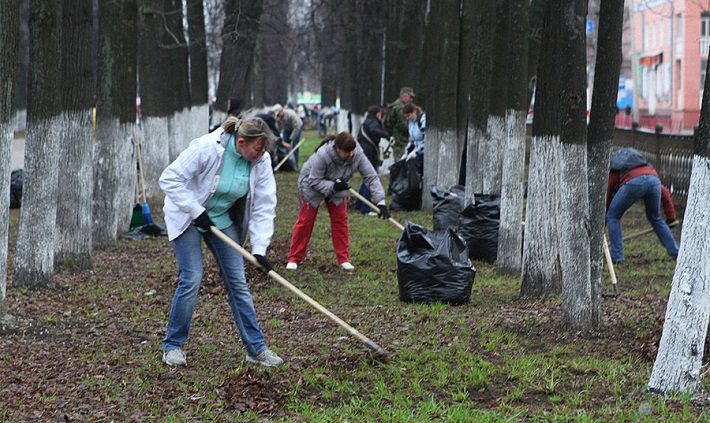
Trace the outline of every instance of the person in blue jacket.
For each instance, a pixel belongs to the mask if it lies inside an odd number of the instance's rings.
[[[238,244],[243,246],[249,234],[253,254],[263,269],[269,271],[273,267],[265,255],[273,234],[276,204],[276,187],[268,151],[274,140],[273,134],[264,121],[258,118],[242,119],[230,115],[222,124],[220,128],[195,140],[162,173],[159,180],[165,199],[164,211],[166,228],[176,256],[178,268],[178,283],[172,302],[165,337],[162,342],[164,362],[169,365],[186,365],[186,355],[182,347],[187,338],[196,301],[203,274],[202,245],[203,240],[215,258],[225,285],[234,321],[246,351],[246,361],[273,367],[283,363],[282,359],[268,348],[257,320],[254,305],[245,274],[243,256],[210,231],[213,225]]]

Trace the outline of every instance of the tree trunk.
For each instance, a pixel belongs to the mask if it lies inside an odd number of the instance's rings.
[[[164,17],[166,11],[163,7],[163,2],[156,0],[145,0],[139,11],[140,34],[139,39],[139,71],[141,106],[141,116],[138,140],[140,144],[146,198],[152,209],[163,204],[163,195],[158,184],[159,175],[170,162],[171,145],[170,140],[173,129],[171,125],[176,111],[176,97],[172,92],[177,89],[174,85],[175,79],[166,77],[165,69],[170,69],[174,64],[169,50]]]
[[[536,112],[530,156],[525,223],[521,292],[521,296],[532,297],[559,294],[561,290],[561,273],[559,251],[560,222],[559,218],[560,182],[560,122],[562,104],[560,97],[562,86],[561,68],[563,59],[560,54],[562,32],[561,28],[562,16],[560,9],[560,1],[550,8],[543,22],[543,34],[536,90]]]
[[[504,151],[506,134],[506,126],[505,119],[507,104],[507,94],[509,82],[509,41],[510,24],[509,19],[509,0],[497,2],[495,13],[495,38],[493,48],[493,66],[492,71],[495,77],[491,79],[492,89],[489,93],[490,97],[490,107],[486,125],[488,135],[479,146],[479,162],[482,166],[482,173],[483,181],[481,193],[489,195],[500,195],[502,179],[502,163]]]
[[[54,254],[57,202],[58,159],[59,145],[58,140],[63,139],[60,129],[63,124],[61,117],[61,73],[56,71],[61,68],[62,3],[51,0],[32,1],[30,8],[30,50],[32,59],[29,70],[27,129],[23,192],[20,222],[14,262],[15,271],[12,285],[19,287],[53,287]]]
[[[565,77],[565,88],[559,93],[562,104],[561,127],[560,206],[559,210],[560,258],[562,277],[562,312],[564,322],[573,330],[588,330],[594,328],[598,322],[593,321],[590,272],[590,235],[589,200],[587,176],[586,105],[586,40],[585,25],[587,13],[587,0],[562,0],[561,5],[563,35],[561,49],[563,60],[560,78]]]
[[[0,32],[0,90],[3,94],[0,98],[0,172],[3,176],[0,180],[0,209],[9,210],[10,202],[11,149],[15,124],[15,82],[18,71],[18,52],[20,24],[20,5],[16,0],[9,2],[0,2],[0,26],[5,29]],[[8,238],[9,219],[5,218],[0,224],[0,320],[7,314],[6,298],[7,276]]]
[[[433,2],[427,20],[424,47],[422,73],[430,76],[420,83],[423,98],[427,104],[419,104],[427,114],[427,126],[425,140],[422,209],[432,211],[430,188],[436,185],[447,189],[452,186],[458,184],[461,158],[463,147],[463,140],[459,144],[456,135],[459,124],[456,118],[459,61],[460,7],[458,3]],[[422,100],[418,96],[417,103]]]
[[[588,183],[590,211],[590,257],[591,269],[590,276],[592,287],[593,320],[598,324],[601,320],[601,303],[603,258],[602,251],[605,223],[605,210],[610,147],[612,143],[619,75],[622,57],[621,52],[624,7],[623,2],[605,0],[601,2],[594,83],[594,88],[588,130]]]
[[[661,393],[684,392],[694,392],[699,382],[710,313],[710,228],[707,224],[710,207],[710,78],[705,78],[700,121],[694,144],[694,157],[680,248],[667,307],[663,329],[658,351],[648,386],[651,391]],[[705,70],[710,72],[710,59]]]
[[[119,234],[128,229],[132,212],[130,205],[135,204],[136,165],[133,153],[132,139],[135,126],[136,114],[135,110],[137,71],[137,6],[135,0],[116,2],[106,0],[101,2],[99,10],[100,40],[99,47],[97,101],[97,122],[95,152],[93,212],[93,227],[92,240],[94,247],[104,247],[114,242]]]
[[[402,0],[385,1],[386,9],[377,11],[386,16],[386,30],[384,91],[383,96],[385,102],[390,102],[398,97],[400,88],[406,86],[413,87],[416,93],[420,87],[421,80],[420,76],[421,62],[423,50],[424,30],[413,30],[413,28],[425,28],[426,2]],[[423,101],[419,97],[417,101]]]
[[[484,0],[466,0],[464,4],[464,17],[468,16],[466,10],[470,10],[473,32],[473,41],[470,63],[472,75],[471,81],[469,111],[469,118],[467,126],[467,148],[465,186],[467,201],[471,199],[475,193],[483,193],[483,165],[479,151],[486,142],[488,136],[487,129],[487,123],[490,106],[490,98],[492,75],[492,46],[494,38],[494,17],[495,3]]]
[[[509,49],[508,56],[507,106],[505,119],[506,127],[505,146],[503,150],[501,193],[500,220],[496,268],[498,272],[504,274],[519,275],[522,268],[522,223],[523,215],[524,175],[525,167],[520,164],[525,164],[527,99],[527,79],[528,0],[510,0],[510,45],[516,47]]]
[[[86,37],[93,32],[93,11],[91,2],[66,3],[63,9],[63,22],[61,51],[62,57],[62,101],[63,135],[59,143],[60,159],[56,222],[58,236],[55,243],[54,264],[62,264],[77,269],[87,269],[92,267],[92,210],[93,178],[92,106],[95,93],[95,78],[92,70],[91,37]]]
[[[261,107],[278,103],[284,104],[288,97],[288,76],[289,72],[288,61],[289,57],[283,37],[289,32],[288,21],[289,4],[280,0],[265,0],[264,9],[260,21],[260,28],[257,40],[256,56],[252,79],[252,99],[244,98],[245,107]]]
[[[263,7],[263,0],[227,0],[225,11],[225,20],[222,34],[223,46],[220,67],[220,78],[217,90],[217,104],[222,105],[226,104],[228,98],[243,98],[245,93],[249,91],[249,79],[254,62],[254,55],[257,37],[260,26],[259,22]]]
[[[186,122],[191,122],[188,129],[192,131],[184,136],[181,146],[186,147],[189,141],[200,136],[209,129],[209,105],[207,59],[207,52],[205,30],[205,20],[203,0],[188,0],[186,12],[187,20],[187,29],[189,41],[188,47],[189,65],[189,117]]]

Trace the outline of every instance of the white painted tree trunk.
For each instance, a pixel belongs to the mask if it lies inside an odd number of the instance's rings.
[[[119,234],[128,230],[132,213],[132,208],[136,201],[134,193],[137,181],[137,170],[133,150],[132,140],[135,124],[120,124],[117,118],[103,119],[97,127],[97,138],[94,154],[94,186],[92,210],[92,242],[94,247],[104,247],[113,243]]]
[[[79,269],[87,269],[92,267],[92,208],[93,182],[93,156],[91,110],[66,111],[61,114],[63,125],[61,129],[62,135],[59,144],[60,148],[59,155],[61,164],[58,169],[59,176],[56,219],[57,229],[57,238],[55,242],[54,263],[66,263]]]
[[[56,237],[56,223],[59,143],[56,141],[62,138],[58,129],[63,126],[63,120],[59,115],[50,118],[38,119],[28,125],[25,149],[25,165],[23,175],[23,193],[20,222],[14,261],[15,270],[13,280],[14,285],[20,287],[53,287],[54,246]]]
[[[561,274],[559,252],[559,176],[559,156],[560,140],[559,136],[533,137],[530,156],[523,250],[521,296],[538,296],[558,294],[561,290]]]
[[[560,148],[560,177],[559,238],[560,263],[562,279],[562,306],[563,319],[572,329],[587,330],[594,327],[593,316],[592,288],[590,274],[590,235],[589,202],[587,176],[586,144],[578,143],[561,143]]]
[[[506,143],[506,127],[505,116],[490,115],[487,124],[488,137],[486,138],[482,149],[479,149],[483,180],[482,193],[490,195],[500,195],[501,191],[502,175],[502,168],[503,148]]]
[[[674,392],[693,392],[699,382],[710,308],[710,158],[695,155],[693,164],[680,249],[666,312],[662,335],[652,373],[648,386],[651,391],[667,393]]]
[[[144,117],[142,121],[142,126],[141,131],[138,131],[140,137],[141,155],[146,196],[151,208],[162,206],[164,197],[160,189],[158,180],[162,172],[170,162],[169,157],[169,140],[172,135],[171,126],[171,122],[172,118],[164,117]]]
[[[496,268],[499,273],[515,275],[520,275],[522,267],[522,229],[525,161],[526,111],[509,109],[506,113],[506,141],[503,156],[500,215],[500,219]]]
[[[10,205],[11,147],[15,125],[14,119],[7,119],[5,120],[0,120],[0,175],[4,175],[0,180],[0,209],[9,211]],[[8,238],[9,218],[4,218],[0,224],[0,320],[6,313],[7,262],[8,254]],[[5,115],[1,111],[0,116]]]
[[[486,134],[470,122],[469,123],[467,147],[466,173],[465,181],[467,204],[469,199],[472,199],[474,193],[481,193],[483,189],[483,181],[481,161],[479,151],[486,142]]]
[[[430,190],[434,186],[439,186],[440,184],[438,179],[439,175],[439,168],[441,161],[438,153],[440,150],[440,145],[442,141],[442,135],[440,131],[433,127],[428,127],[425,136],[423,172],[422,197],[422,210],[433,212],[433,204]]]
[[[447,189],[459,183],[459,174],[461,158],[456,137],[456,128],[434,128],[430,133],[428,128],[427,137],[433,132],[439,139],[438,143],[439,147],[437,161],[438,161],[437,170],[437,176],[436,180],[438,185]]]

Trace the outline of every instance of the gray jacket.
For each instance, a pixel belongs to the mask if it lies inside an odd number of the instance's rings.
[[[335,192],[333,188],[336,178],[348,182],[357,169],[361,175],[364,183],[370,189],[372,202],[379,205],[384,203],[385,193],[377,173],[359,145],[357,143],[355,156],[347,160],[340,158],[335,150],[334,141],[330,141],[319,148],[305,163],[300,173],[298,181],[299,191],[303,199],[313,207],[317,207],[323,199],[327,199],[337,205],[341,204],[349,195],[348,190]]]
[[[165,194],[164,216],[169,240],[175,239],[205,210],[204,206],[213,194],[223,162],[223,155],[230,135],[223,132],[222,127],[212,132],[192,141],[189,147],[182,152],[177,159],[164,170],[159,179],[160,186]],[[245,198],[238,200],[233,209],[235,215],[230,214],[244,243],[248,231],[252,247],[252,253],[264,255],[273,235],[276,204],[276,186],[271,166],[270,154],[266,153],[250,165],[249,191]]]

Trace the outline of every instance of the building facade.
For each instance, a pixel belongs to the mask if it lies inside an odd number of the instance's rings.
[[[633,118],[641,128],[658,128],[670,133],[689,133],[698,124],[708,55],[710,46],[710,2],[693,0],[626,0],[629,13],[630,75],[623,75],[628,70],[622,70],[622,76],[634,81],[634,103]]]

